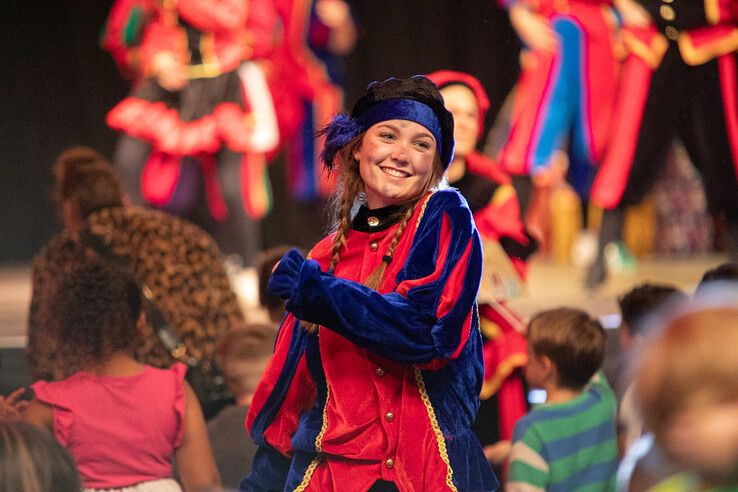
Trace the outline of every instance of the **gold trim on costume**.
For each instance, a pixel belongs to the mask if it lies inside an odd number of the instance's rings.
[[[188,65],[187,70],[188,74],[188,78],[192,79],[201,78],[213,78],[222,74],[222,69],[216,54],[215,47],[215,41],[213,33],[203,33],[200,39],[200,52],[202,59],[202,63],[195,65]]]
[[[661,62],[668,48],[668,41],[663,35],[659,34],[655,35],[651,41],[650,45],[645,43],[635,36],[627,31],[623,31],[623,40],[629,52],[634,54],[646,62],[653,69],[657,68]]]
[[[322,442],[328,426],[327,417],[327,408],[330,397],[330,386],[326,381],[326,401],[323,409],[322,416],[322,423],[321,430],[316,438],[315,443],[315,447],[318,454],[323,452],[322,446]]]
[[[693,44],[691,36],[686,32],[682,32],[679,38],[678,43],[679,49],[683,59],[688,65],[700,65],[718,57],[732,52],[738,49],[738,28],[731,30],[729,34],[714,41],[707,43],[700,47],[697,47]]]
[[[440,457],[447,467],[446,479],[445,482],[451,491],[458,492],[458,490],[453,482],[453,472],[450,463],[446,446],[445,439],[439,425],[432,405],[430,401],[420,369],[414,366],[415,378],[423,403],[426,408],[430,422],[432,428],[436,437]]]
[[[720,17],[719,0],[704,0],[704,4],[705,14],[707,21],[711,24],[715,25],[719,23]]]
[[[492,321],[482,317],[480,317],[480,327],[481,333],[485,336],[490,339],[495,339],[501,334],[501,330],[498,324]]]
[[[305,491],[310,481],[315,470],[320,462],[320,457],[315,457],[306,470],[305,474],[301,483],[294,490],[294,492],[301,492]]]
[[[480,399],[485,400],[489,398],[497,392],[501,386],[503,381],[510,375],[515,368],[524,366],[527,361],[527,356],[519,353],[512,355],[499,364],[498,369],[495,373],[492,378],[483,382],[483,385],[480,394]]]
[[[187,65],[187,77],[190,79],[214,78],[222,74],[220,64],[209,64],[204,63],[196,65]]]
[[[428,193],[428,194],[424,201],[415,226],[415,229],[416,233],[421,221],[425,212],[428,202],[430,198],[434,192],[432,191]]]
[[[315,446],[316,450],[319,454],[312,461],[306,470],[306,471],[301,482],[295,490],[295,492],[303,492],[307,488],[315,470],[321,461],[322,445],[322,441],[328,427],[327,418],[327,408],[330,397],[330,391],[329,386],[326,382],[326,400],[322,414],[322,423],[321,430],[315,440]]]
[[[491,202],[493,206],[498,206],[504,203],[508,200],[516,195],[515,190],[513,186],[509,184],[506,184],[499,186],[493,195]]]

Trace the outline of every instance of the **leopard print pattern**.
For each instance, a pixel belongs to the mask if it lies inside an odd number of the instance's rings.
[[[181,219],[161,212],[134,207],[102,209],[87,218],[87,231],[101,240],[141,286],[146,285],[152,292],[157,306],[169,323],[175,328],[189,355],[199,360],[208,361],[212,359],[218,336],[237,326],[243,326],[244,318],[225,271],[222,254],[212,238],[201,229]],[[34,378],[57,379],[65,377],[79,369],[79,363],[60,352],[54,337],[55,329],[49,306],[61,277],[86,259],[97,257],[96,253],[63,234],[52,239],[33,261],[33,291],[28,324],[28,362]],[[168,367],[174,361],[150,325],[146,322],[135,350],[136,357],[141,361],[157,367]]]

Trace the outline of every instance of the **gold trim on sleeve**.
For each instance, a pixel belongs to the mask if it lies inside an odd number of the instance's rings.
[[[707,20],[710,24],[715,25],[719,23],[720,19],[720,15],[719,0],[704,0],[704,4],[705,14]]]
[[[725,36],[719,38],[712,42],[707,43],[699,47],[695,46],[690,35],[686,32],[682,32],[678,41],[679,50],[685,63],[694,66],[703,64],[718,57],[732,52],[738,49],[738,28],[732,30]]]
[[[643,60],[653,69],[657,68],[660,64],[668,48],[668,42],[664,36],[660,34],[654,36],[649,45],[627,31],[623,31],[623,40],[627,50]]]

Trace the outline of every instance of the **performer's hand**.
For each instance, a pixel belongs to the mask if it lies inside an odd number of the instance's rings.
[[[622,17],[624,26],[631,27],[644,27],[652,22],[652,18],[642,5],[632,0],[615,0],[614,5]]]
[[[334,29],[340,27],[350,20],[349,6],[344,0],[319,0],[316,2],[315,11],[318,19],[329,28]]]
[[[297,249],[293,248],[285,254],[276,266],[271,275],[267,287],[270,294],[281,299],[287,300],[291,298],[299,279],[299,274],[305,259]]]
[[[509,457],[511,450],[511,441],[507,440],[502,440],[484,447],[483,451],[489,463],[494,464],[501,464]]]
[[[549,52],[555,51],[559,43],[559,40],[557,35],[546,18],[534,12],[518,1],[510,7],[509,14],[511,23],[521,40],[531,49]]]
[[[331,30],[328,43],[328,47],[331,53],[341,56],[347,55],[353,48],[356,42],[357,36],[356,27],[352,18],[349,6],[344,0],[317,0],[315,7],[317,18]]]
[[[22,396],[26,389],[22,387],[12,392],[6,397],[0,396],[0,419],[15,420],[20,419],[23,412],[29,404],[29,401],[18,399]]]
[[[735,469],[738,464],[738,403],[711,406],[698,409],[687,410],[678,414],[669,421],[664,437],[663,445],[668,454],[691,469],[701,470],[711,475],[722,475]]]
[[[160,86],[170,92],[175,92],[180,90],[187,85],[188,81],[185,64],[179,60],[173,54],[167,53],[161,53],[156,55],[152,65],[154,74]]]

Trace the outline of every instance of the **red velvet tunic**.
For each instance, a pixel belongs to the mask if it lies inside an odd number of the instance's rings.
[[[254,397],[246,425],[259,443],[293,459],[285,490],[304,485],[306,490],[366,491],[379,479],[395,482],[402,491],[445,490],[467,490],[463,485],[487,479],[486,490],[494,490],[493,479],[478,442],[468,429],[476,410],[481,373],[468,371],[473,360],[481,370],[481,346],[475,310],[468,309],[459,319],[457,309],[469,302],[470,274],[480,267],[477,238],[459,232],[471,225],[468,209],[465,227],[452,209],[447,213],[434,212],[435,226],[418,228],[425,206],[418,206],[402,237],[378,293],[349,284],[348,292],[342,279],[364,281],[382,260],[398,224],[376,232],[350,231],[333,276],[321,273],[331,306],[312,309],[337,311],[345,332],[328,319],[316,338],[317,352],[311,356],[309,347],[301,357],[284,398],[273,417],[264,425],[259,421],[269,410],[271,397],[282,390],[281,374],[294,363],[295,338],[303,335],[301,326],[293,329],[296,315],[289,314],[282,325],[273,356]],[[332,239],[331,235],[316,245],[310,255],[324,272],[330,262]],[[420,266],[412,273],[412,259],[423,246],[434,249],[435,262]],[[454,379],[464,373],[470,386],[461,385],[451,390]],[[431,293],[434,300],[424,306],[416,298]],[[241,487],[247,490],[261,490],[248,480]],[[448,422],[449,410],[459,422]],[[314,292],[321,289],[303,286],[299,287]],[[444,324],[450,318],[462,321]],[[438,191],[437,195],[456,194]],[[450,375],[442,379],[443,370]],[[456,468],[458,458],[463,464]]]

